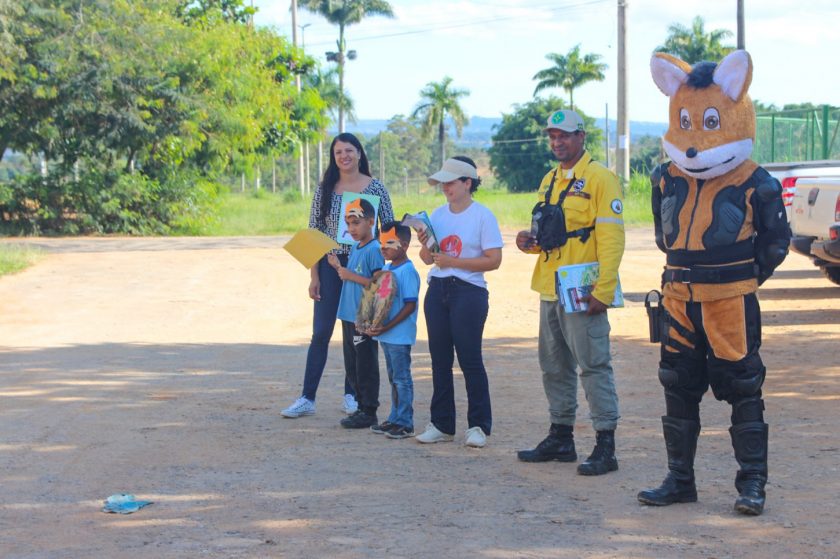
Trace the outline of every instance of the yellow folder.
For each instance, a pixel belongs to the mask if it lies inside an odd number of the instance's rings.
[[[339,245],[327,235],[316,229],[305,229],[298,232],[282,247],[287,251],[297,260],[308,269],[313,267],[323,256],[333,249],[339,248]]]

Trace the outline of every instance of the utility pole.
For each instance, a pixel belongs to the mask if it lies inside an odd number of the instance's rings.
[[[622,181],[629,180],[630,141],[629,123],[627,114],[628,96],[627,69],[627,39],[626,12],[628,5],[627,0],[617,0],[618,10],[618,89],[617,93],[618,101],[616,159],[616,173]]]
[[[310,158],[310,148],[309,143],[307,140],[304,144],[304,163],[305,189],[306,195],[311,194],[311,181]],[[305,29],[311,25],[311,22],[303,25],[298,26],[301,34],[301,49],[305,51]]]
[[[384,154],[382,142],[383,138],[382,131],[380,131],[379,136],[379,177],[380,181],[385,182],[384,173]]]
[[[324,171],[324,151],[323,140],[319,139],[317,150],[317,180],[321,181]]]
[[[605,105],[605,156],[605,165],[608,169],[610,166],[610,140],[609,109],[609,105],[607,102]]]
[[[301,196],[304,197],[306,194],[305,175],[304,170],[305,166],[304,161],[304,151],[302,143],[299,147],[298,168],[298,179]],[[297,0],[291,0],[292,28],[292,35],[293,45],[296,49],[298,44],[297,37],[298,26],[297,23],[297,11],[298,5]],[[296,73],[295,76],[296,86],[299,94],[301,91],[301,81],[300,74]]]
[[[744,0],[737,0],[737,49],[741,50],[745,50],[745,33],[744,10]]]

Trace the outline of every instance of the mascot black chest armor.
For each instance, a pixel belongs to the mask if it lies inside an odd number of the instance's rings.
[[[764,422],[761,389],[766,373],[760,357],[760,313],[756,290],[785,258],[790,238],[778,182],[750,159],[755,137],[755,113],[747,92],[752,78],[752,63],[748,52],[735,50],[718,64],[703,62],[691,66],[671,55],[656,53],[651,60],[652,77],[661,91],[670,98],[669,127],[662,144],[670,160],[652,174],[652,206],[657,246],[667,255],[662,281],[664,318],[659,378],[665,390],[666,414],[662,419],[670,471],[660,487],[639,493],[639,501],[653,506],[697,501],[693,462],[699,430],[699,402],[710,385],[716,398],[732,404],[730,436],[739,467],[734,484],[739,494],[734,508],[741,513],[755,515],[763,513],[767,475],[768,425]]]

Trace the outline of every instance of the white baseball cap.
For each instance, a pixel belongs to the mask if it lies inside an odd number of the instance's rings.
[[[477,169],[468,163],[457,159],[449,159],[444,162],[442,169],[427,178],[428,184],[433,186],[442,183],[446,183],[464,177],[478,179]]]
[[[556,110],[548,117],[546,126],[542,132],[547,132],[550,130],[555,129],[567,132],[585,131],[584,121],[578,113],[572,110]]]

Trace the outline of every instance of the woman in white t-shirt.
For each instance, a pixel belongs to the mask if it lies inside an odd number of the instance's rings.
[[[464,377],[468,398],[468,428],[465,435],[465,444],[474,447],[484,447],[493,427],[488,380],[482,357],[482,337],[488,310],[488,295],[484,273],[499,268],[503,243],[497,220],[490,210],[471,198],[480,183],[475,163],[467,157],[458,156],[446,161],[440,170],[428,179],[430,185],[439,185],[448,202],[432,213],[430,218],[441,252],[432,253],[425,246],[426,235],[420,234],[421,245],[420,258],[427,264],[434,264],[428,275],[428,288],[424,302],[424,311],[427,325],[433,376],[433,395],[431,403],[431,420],[425,431],[416,437],[420,443],[433,443],[453,440],[456,420],[453,371],[455,352]]]

